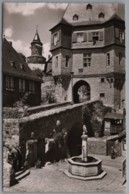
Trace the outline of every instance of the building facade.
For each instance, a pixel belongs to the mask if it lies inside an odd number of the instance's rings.
[[[60,22],[51,29],[51,41],[52,63],[52,70],[55,81],[58,94],[58,101],[72,101],[76,103],[82,102],[86,100],[101,99],[106,105],[114,106],[119,109],[123,106],[125,99],[125,33],[124,10],[124,5],[116,3],[112,4],[101,4],[97,3],[87,4],[89,3],[82,4],[73,4],[69,4],[65,12],[63,17]]]
[[[46,58],[42,56],[43,49],[43,45],[40,39],[38,32],[38,30],[36,30],[36,33],[35,33],[33,41],[31,43],[31,48],[30,46],[31,52],[31,56],[27,57],[27,61],[28,65],[31,69],[31,70],[35,70],[38,69],[42,71],[44,70],[45,62],[46,62]]]
[[[20,101],[26,94],[28,97],[28,105],[33,106],[39,105],[41,102],[41,79],[40,79],[35,75],[34,74],[28,66],[23,55],[18,53],[13,47],[12,44],[12,42],[8,42],[4,37],[3,39],[2,52],[2,65],[3,73],[3,105],[4,107],[8,106],[12,106],[18,101]]]

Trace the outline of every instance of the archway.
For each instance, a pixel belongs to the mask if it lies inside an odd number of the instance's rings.
[[[82,137],[83,128],[81,123],[77,122],[78,123],[75,123],[69,132],[67,142],[67,144],[70,156],[77,156],[81,154],[82,147],[81,146],[82,142],[81,135]]]
[[[81,80],[76,83],[75,84],[73,87],[73,99],[74,103],[80,103],[85,101],[90,100],[90,88],[89,84],[85,81],[83,80]]]

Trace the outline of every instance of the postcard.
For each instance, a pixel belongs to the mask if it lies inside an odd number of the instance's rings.
[[[89,2],[71,3],[16,2],[10,2],[3,2],[2,57],[2,82],[3,142],[3,191],[8,192],[93,192],[126,192],[126,123],[125,80],[125,33],[125,4],[116,2],[104,3]]]

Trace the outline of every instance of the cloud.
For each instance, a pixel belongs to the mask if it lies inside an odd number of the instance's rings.
[[[25,16],[29,15],[33,15],[35,12],[35,11],[44,7],[46,7],[50,9],[65,9],[67,7],[67,3],[4,3],[4,6],[10,14],[15,13],[19,13]]]
[[[19,40],[18,40],[9,39],[7,40],[12,42],[12,45],[16,51],[23,54],[27,57],[31,55],[31,51],[29,47],[31,46],[29,45],[23,41]],[[48,59],[48,55],[51,55],[50,51],[49,53],[50,47],[50,43],[47,43],[43,45],[43,56],[47,59]]]
[[[47,43],[43,45],[43,56],[47,59],[48,59],[48,55],[51,55],[50,51],[49,53],[50,47],[50,43]]]
[[[6,28],[4,31],[4,33],[5,37],[10,38],[11,38],[13,34],[13,30],[12,27],[8,27],[10,28]]]
[[[29,45],[27,45],[24,41],[18,40],[9,39],[7,40],[12,42],[12,44],[13,48],[18,52],[23,54],[27,57],[30,56],[30,52]]]

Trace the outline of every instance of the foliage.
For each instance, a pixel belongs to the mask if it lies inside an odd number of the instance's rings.
[[[41,69],[37,68],[33,70],[33,73],[37,76],[41,78],[42,78],[44,73],[43,72]]]
[[[29,102],[30,93],[28,92],[26,92],[21,99],[13,104],[13,107],[22,107],[26,105],[28,106]]]
[[[58,102],[57,101],[55,95],[53,91],[46,91],[42,99],[42,104],[50,104]]]
[[[107,112],[111,111],[111,108],[109,107],[104,106],[102,102],[100,101],[95,101],[97,102],[93,102],[86,105],[82,108],[82,116],[84,124],[87,126],[88,134],[90,136],[94,136],[96,133],[97,131],[98,135],[98,136],[102,136],[103,134],[103,121],[104,117]]]

